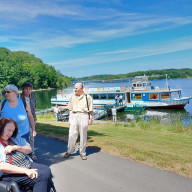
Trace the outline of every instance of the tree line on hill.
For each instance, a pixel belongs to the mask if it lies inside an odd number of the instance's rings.
[[[54,67],[43,63],[42,59],[37,58],[32,54],[22,51],[11,51],[3,47],[0,47],[0,89],[9,84],[14,84],[20,88],[22,84],[27,81],[33,83],[34,89],[47,88],[54,88],[63,87],[63,88],[67,87],[71,85],[70,78],[61,74],[58,70],[57,72]]]
[[[42,60],[27,52],[21,51],[11,51],[8,49],[0,46],[0,89],[9,84],[14,84],[20,88],[23,83],[27,81],[33,83],[34,89],[47,88],[63,88],[71,86],[71,80],[76,81],[102,80],[125,79],[132,78],[136,76],[142,76],[144,75],[149,76],[149,80],[165,79],[165,74],[167,74],[169,78],[173,79],[178,78],[192,78],[192,69],[188,68],[176,69],[152,70],[135,72],[123,74],[119,74],[115,75],[109,74],[95,75],[81,78],[69,77],[63,75],[58,71],[56,71],[54,67],[47,64],[44,64]]]
[[[85,77],[79,78],[74,80],[81,81],[98,80],[104,80],[119,79],[123,79],[132,78],[136,76],[142,76],[144,75],[149,76],[149,80],[155,80],[164,79],[166,78],[165,74],[167,74],[169,78],[173,79],[180,78],[180,79],[185,78],[192,78],[192,69],[188,68],[183,68],[179,69],[173,69],[155,70],[141,71],[129,73],[124,74],[120,74],[114,75],[110,74],[96,75]]]

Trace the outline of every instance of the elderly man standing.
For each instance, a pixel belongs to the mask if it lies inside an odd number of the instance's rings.
[[[86,152],[87,135],[88,125],[91,125],[93,120],[93,103],[92,99],[90,95],[86,95],[83,90],[83,86],[82,83],[76,83],[74,87],[75,89],[75,93],[71,98],[69,102],[68,108],[69,110],[69,124],[70,128],[69,131],[68,150],[64,157],[67,158],[71,156],[69,155],[75,151],[75,145],[78,137],[78,133],[80,133],[80,155],[83,161],[87,159]]]

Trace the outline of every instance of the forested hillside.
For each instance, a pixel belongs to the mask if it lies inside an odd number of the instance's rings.
[[[184,69],[173,69],[155,70],[141,71],[130,73],[114,75],[109,74],[97,75],[92,76],[84,77],[78,79],[79,81],[92,80],[102,80],[119,79],[124,79],[133,77],[138,76],[142,76],[144,75],[149,76],[149,80],[166,79],[165,74],[167,74],[169,78],[173,79],[178,78],[192,78],[192,69],[186,68],[182,68]]]
[[[71,83],[69,78],[65,76],[63,76],[60,72],[55,70],[55,68],[49,65],[43,63],[41,59],[37,58],[33,55],[26,52],[20,51],[11,51],[5,48],[1,47],[0,50],[0,88],[2,89],[5,85],[10,84],[14,84],[18,86],[19,87],[26,81],[32,82],[34,86],[34,89],[45,88],[49,88],[66,87],[70,85]]]

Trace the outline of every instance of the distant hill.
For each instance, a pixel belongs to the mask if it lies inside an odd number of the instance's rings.
[[[34,89],[45,88],[49,88],[66,87],[70,85],[71,85],[70,78],[61,74],[58,70],[57,72],[54,67],[43,63],[41,59],[37,58],[33,55],[26,52],[20,51],[11,51],[3,47],[0,47],[0,86],[1,90],[5,85],[11,84],[15,84],[19,87],[26,81],[33,83]]]
[[[131,78],[137,76],[142,76],[144,75],[149,76],[149,80],[151,80],[166,79],[165,74],[167,74],[169,78],[173,79],[180,78],[192,78],[192,69],[188,68],[182,68],[180,69],[173,69],[155,70],[141,71],[129,73],[123,74],[119,74],[115,75],[109,74],[96,75],[85,77],[79,78],[75,80],[79,81],[83,81],[96,80],[102,80],[119,79],[124,79]]]

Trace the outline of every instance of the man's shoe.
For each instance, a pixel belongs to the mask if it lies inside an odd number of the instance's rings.
[[[70,157],[70,153],[66,152],[68,153],[65,153],[64,157],[66,158]]]
[[[83,160],[87,160],[87,156],[85,155],[81,155],[81,159]]]

